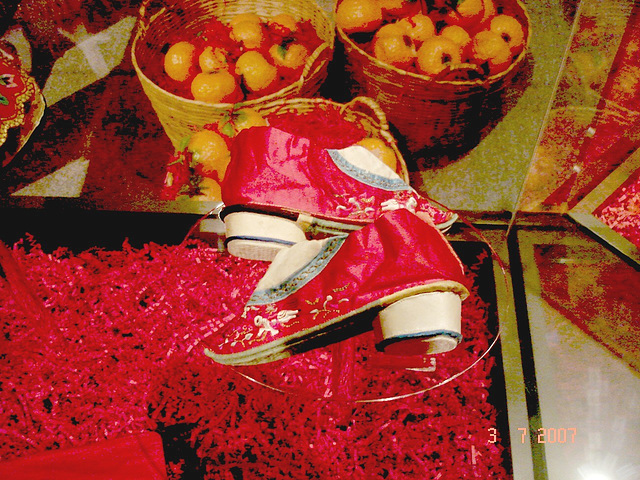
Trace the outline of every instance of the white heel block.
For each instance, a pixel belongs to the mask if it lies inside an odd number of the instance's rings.
[[[306,239],[304,232],[294,221],[285,218],[251,212],[233,212],[224,217],[226,236],[226,247],[232,255],[247,259],[271,261],[279,251]]]
[[[440,353],[450,351],[458,345],[461,339],[461,298],[453,292],[430,292],[404,298],[390,305],[380,312],[373,325],[376,337],[377,348],[385,353],[396,355],[418,355]]]

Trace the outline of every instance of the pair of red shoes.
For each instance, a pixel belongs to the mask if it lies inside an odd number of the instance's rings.
[[[378,350],[397,355],[414,355],[445,352],[455,348],[461,340],[461,302],[468,294],[462,265],[442,232],[456,220],[455,214],[440,210],[421,197],[394,172],[363,147],[353,146],[339,150],[324,149],[310,140],[270,127],[256,127],[241,132],[236,139],[222,189],[224,207],[221,216],[225,223],[228,249],[234,256],[273,261],[237,321],[220,331],[205,353],[219,363],[237,365],[265,363],[342,340],[374,328]]]

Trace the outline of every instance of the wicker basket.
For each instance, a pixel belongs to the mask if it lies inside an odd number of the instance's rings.
[[[338,28],[338,38],[344,46],[346,69],[351,78],[353,95],[364,95],[374,98],[381,106],[391,124],[398,130],[409,151],[414,152],[430,147],[459,147],[464,145],[471,129],[479,130],[478,120],[487,99],[499,92],[512,81],[525,57],[530,39],[530,22],[526,9],[520,1],[508,0],[495,0],[496,7],[503,13],[514,15],[525,27],[526,34],[524,48],[507,70],[479,80],[439,80],[423,75],[402,70],[382,62],[367,53],[354,42],[342,29]]]
[[[280,100],[258,106],[257,110],[266,118],[286,114],[294,113],[303,115],[319,111],[337,110],[344,119],[363,128],[368,135],[383,140],[394,152],[398,160],[397,167],[397,174],[409,184],[409,174],[405,160],[398,149],[396,141],[391,133],[384,113],[379,105],[371,98],[360,96],[344,104],[321,98],[307,98],[285,99]]]
[[[212,17],[227,23],[234,15],[247,12],[255,13],[265,19],[284,12],[302,20],[309,20],[323,43],[310,55],[299,79],[281,90],[259,98],[243,102],[242,106],[253,107],[279,99],[314,96],[327,76],[327,66],[333,55],[335,27],[324,12],[311,0],[301,0],[294,2],[285,2],[270,0],[255,1],[245,0],[165,0],[166,5],[151,15],[149,1],[143,2],[131,51],[133,64],[144,91],[151,102],[167,135],[177,149],[183,139],[202,127],[219,119],[231,108],[233,104],[211,104],[181,97],[167,91],[156,84],[145,74],[145,61],[150,58],[156,59],[166,44],[166,38],[177,31],[197,34]]]

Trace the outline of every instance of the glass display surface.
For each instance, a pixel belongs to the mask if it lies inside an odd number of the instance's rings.
[[[550,211],[562,213],[571,209],[600,183],[638,147],[637,128],[638,105],[636,85],[639,71],[634,53],[640,44],[637,3],[630,1],[600,2],[587,0],[579,3],[570,37],[548,110],[532,157],[532,161],[518,207],[522,211]]]
[[[640,441],[640,417],[637,410],[640,383],[638,350],[638,323],[640,303],[634,293],[639,278],[637,269],[581,232],[519,232],[518,237],[524,268],[524,281],[527,286],[526,303],[529,310],[531,340],[539,406],[535,421],[524,434],[530,435],[534,447],[545,460],[538,465],[538,474],[551,478],[581,479],[598,478],[608,479],[639,478],[640,466],[636,447]]]

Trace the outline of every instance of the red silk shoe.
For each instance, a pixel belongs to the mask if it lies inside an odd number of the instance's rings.
[[[383,215],[374,222],[353,233],[320,240],[304,241],[278,253],[239,317],[209,340],[206,354],[218,363],[236,365],[260,364],[284,358],[294,354],[330,344],[375,328],[377,349],[391,354],[412,355],[444,352],[455,348],[461,339],[461,302],[468,294],[462,265],[442,233],[431,224],[403,208]]]
[[[344,233],[356,230],[372,222],[386,211],[403,208],[428,216],[441,230],[448,229],[455,221],[458,215],[438,209],[422,197],[390,168],[364,147],[354,145],[340,150],[325,149],[306,138],[294,135],[272,127],[256,127],[242,131],[237,137],[232,148],[231,160],[222,183],[222,198],[225,208],[220,214],[226,226],[227,246],[232,255],[259,260],[272,260],[277,252],[305,239],[308,232],[311,237]]]

